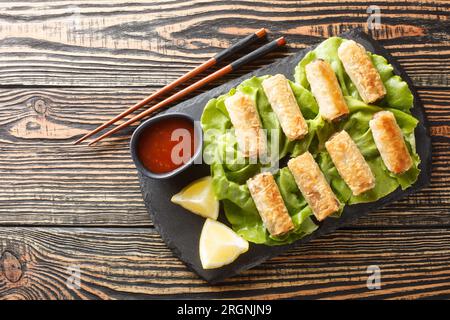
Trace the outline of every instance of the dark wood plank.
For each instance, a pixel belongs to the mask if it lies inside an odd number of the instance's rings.
[[[327,1],[323,2],[289,1],[233,1],[233,5],[219,1],[131,1],[115,2],[107,6],[100,0],[86,2],[72,0],[63,2],[33,2],[25,6],[17,4],[13,1],[0,2],[2,23],[0,27],[0,86],[78,86],[82,87],[103,86],[161,86],[177,77],[244,35],[264,26],[268,28],[272,37],[286,34],[292,50],[320,42],[324,38],[335,35],[355,27],[367,28],[367,1]],[[382,27],[373,33],[400,61],[417,85],[438,86],[449,86],[450,43],[448,13],[450,6],[448,1],[427,1],[416,3],[391,0],[380,3]],[[242,69],[240,75],[270,60],[263,60]],[[274,54],[279,57],[289,53]]]
[[[57,88],[51,89],[0,89],[0,175],[2,179],[0,186],[0,225],[33,225],[152,226],[142,200],[135,169],[128,152],[130,129],[96,147],[75,146],[71,144],[75,139],[104,120],[108,119],[147,94],[148,88],[105,88],[99,89]],[[426,88],[418,90],[424,102],[432,128],[434,150],[432,183],[430,187],[412,196],[397,202],[361,220],[357,226],[373,226],[450,225],[450,197],[449,174],[450,151],[448,147],[450,139],[450,95],[447,90]]]
[[[217,286],[210,286],[191,272],[173,256],[153,229],[9,228],[0,228],[0,242],[0,299],[35,299],[138,298],[228,298],[232,299],[247,298],[251,299],[286,298],[323,298],[327,299],[356,298],[407,298],[450,297],[450,271],[447,266],[450,256],[450,231],[446,229],[423,230],[419,229],[395,230],[343,230],[286,253]],[[381,270],[381,290],[367,290],[367,267],[376,264]],[[81,289],[71,289],[66,286],[66,280],[71,275],[69,268],[78,265],[81,273]]]
[[[237,39],[263,26],[268,28],[272,36],[287,35],[290,48],[254,63],[210,86],[206,90],[288,54],[354,27],[366,28],[367,2],[359,1],[218,1],[121,1],[105,5],[104,1],[69,1],[64,2],[36,1],[25,4],[9,1],[0,1],[0,299],[23,298],[184,298],[407,298],[450,297],[449,245],[450,207],[450,93],[450,44],[449,1],[423,1],[416,3],[391,0],[380,3],[383,27],[373,33],[398,59],[411,77],[425,103],[433,140],[433,173],[430,187],[359,220],[356,224],[276,258],[218,286],[208,286],[189,271],[168,250],[156,232],[142,202],[135,171],[127,151],[130,129],[104,144],[94,148],[71,146],[74,139],[148,94],[184,73]],[[371,291],[366,288],[367,265],[380,265],[382,272],[382,290]],[[65,283],[70,265],[79,265],[82,273],[82,289],[70,290]],[[83,226],[128,228],[73,228]]]

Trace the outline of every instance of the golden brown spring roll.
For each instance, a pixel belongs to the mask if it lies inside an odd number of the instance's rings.
[[[252,98],[240,92],[236,92],[233,96],[228,97],[225,101],[225,105],[230,117],[232,123],[235,129],[235,133],[238,145],[240,150],[245,157],[251,157],[260,156],[266,153],[267,147],[267,142],[266,137],[262,128],[256,105]]]
[[[334,212],[338,211],[339,207],[339,203],[336,197],[318,165],[315,161],[313,157],[309,152],[306,152],[292,159],[288,163],[288,167],[293,175],[297,185],[301,192],[317,219],[321,221]]]
[[[319,106],[319,112],[324,119],[330,121],[336,120],[348,114],[349,110],[344,98],[336,76],[332,68],[328,62],[319,59],[308,64],[305,69],[307,79],[311,87],[311,90]]]
[[[349,40],[342,43],[338,49],[338,55],[344,67],[346,72],[356,87],[361,97],[365,103],[372,103],[384,97],[386,93],[386,90],[384,86],[379,73],[373,64],[364,47],[352,40]]]
[[[380,111],[375,114],[369,123],[375,143],[384,163],[388,169],[390,171],[396,174],[400,174],[405,172],[411,168],[413,162],[406,145],[401,131],[392,112],[388,111]]]
[[[263,89],[279,121],[283,131],[289,140],[294,140],[299,139],[306,135],[308,131],[308,127],[306,122],[297,103],[296,99],[290,86],[288,81],[284,75],[278,74],[266,79],[262,83]]]
[[[337,170],[342,178],[349,187],[355,196],[373,188],[375,185],[375,178],[369,166],[355,143],[346,131],[344,130],[332,136],[325,144],[325,146]]]
[[[294,227],[292,220],[285,205],[277,185],[272,174],[268,172],[263,172],[247,180],[247,185],[259,213],[266,228],[272,236],[279,236],[285,234],[293,229]]]

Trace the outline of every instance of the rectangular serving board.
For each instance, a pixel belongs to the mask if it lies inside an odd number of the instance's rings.
[[[398,189],[387,196],[375,202],[346,206],[342,215],[339,219],[327,218],[314,233],[301,239],[290,245],[274,246],[259,245],[251,243],[249,251],[241,256],[231,264],[218,269],[204,270],[201,265],[199,254],[199,238],[205,219],[190,212],[179,206],[172,203],[169,199],[189,183],[199,178],[210,174],[210,168],[207,164],[195,165],[184,172],[167,180],[154,180],[139,174],[142,193],[147,208],[157,229],[167,245],[187,266],[201,277],[210,283],[217,283],[225,279],[257,265],[268,259],[296,246],[301,245],[323,235],[328,234],[345,225],[349,225],[358,218],[385,205],[408,195],[429,184],[431,172],[431,143],[428,126],[425,116],[423,106],[410,79],[397,62],[387,51],[373,39],[359,29],[355,29],[339,36],[354,40],[362,45],[369,51],[383,56],[392,64],[395,74],[400,75],[408,84],[414,96],[414,105],[411,112],[419,121],[415,134],[417,151],[421,159],[420,168],[421,172],[415,184],[406,190]],[[253,76],[281,73],[293,81],[294,68],[307,52],[315,48],[314,46],[302,50],[292,55],[220,86],[181,103],[163,113],[179,112],[188,114],[195,119],[199,120],[205,106],[209,100],[225,93],[245,80]],[[219,220],[228,224],[221,209]]]

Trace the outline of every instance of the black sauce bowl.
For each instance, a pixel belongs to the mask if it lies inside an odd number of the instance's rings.
[[[130,153],[137,169],[144,175],[153,179],[166,179],[171,178],[184,171],[195,163],[198,163],[198,160],[201,160],[203,140],[203,134],[200,126],[193,118],[186,114],[180,113],[167,113],[150,118],[138,126],[131,137],[130,146]],[[138,143],[142,133],[148,128],[157,123],[163,120],[170,119],[184,119],[192,122],[194,129],[194,146],[195,148],[194,153],[190,160],[179,167],[169,172],[163,173],[155,173],[147,169],[143,164],[139,158],[138,151]]]

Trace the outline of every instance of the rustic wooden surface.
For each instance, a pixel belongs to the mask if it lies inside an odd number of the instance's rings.
[[[142,201],[135,169],[128,154],[127,145],[131,129],[96,147],[75,146],[71,144],[76,138],[158,88],[177,77],[245,34],[264,26],[273,37],[287,35],[290,48],[247,66],[243,70],[205,88],[210,88],[292,52],[354,27],[366,27],[368,2],[351,1],[109,1],[0,1],[0,299],[145,298],[431,298],[450,297],[450,30],[448,1],[380,1],[382,28],[371,33],[397,58],[413,80],[424,103],[430,124],[433,144],[433,172],[431,185],[420,192],[360,219],[356,224],[271,260],[218,286],[210,286],[186,269],[165,246],[154,228]],[[382,290],[367,290],[367,267],[371,265],[381,266]],[[79,265],[81,273],[81,289],[69,289],[66,283],[71,265]]]

